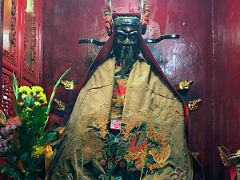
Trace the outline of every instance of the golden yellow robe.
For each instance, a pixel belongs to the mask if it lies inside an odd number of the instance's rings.
[[[171,90],[167,84],[159,74],[152,70],[151,65],[141,58],[135,62],[129,75],[122,115],[122,120],[124,125],[121,130],[123,137],[123,141],[129,141],[130,149],[124,156],[125,163],[133,162],[135,168],[141,171],[142,167],[147,167],[148,173],[141,173],[140,178],[145,179],[172,180],[176,179],[181,180],[192,180],[192,168],[186,140],[184,117],[184,109],[181,101],[173,90]],[[62,144],[53,162],[50,178],[54,180],[69,179],[75,179],[79,180],[86,179],[101,179],[93,175],[91,168],[86,168],[85,164],[91,162],[98,171],[103,175],[107,173],[104,168],[105,162],[98,160],[106,157],[104,150],[106,143],[101,140],[107,137],[109,126],[109,120],[114,82],[115,58],[110,58],[95,69],[90,78],[80,92],[62,138]],[[148,143],[142,144],[143,149],[136,149],[138,144],[133,144],[130,135],[134,128],[139,128],[142,124],[146,125],[144,133]],[[92,134],[94,128],[98,130],[100,139]],[[150,156],[154,159],[149,163],[146,158]],[[152,143],[158,141],[158,145]],[[109,179],[115,179],[114,176]]]

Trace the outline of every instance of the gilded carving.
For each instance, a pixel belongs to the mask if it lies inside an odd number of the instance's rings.
[[[185,81],[180,81],[178,84],[177,89],[180,90],[186,90],[190,89],[190,87],[193,82],[192,80],[183,80]]]
[[[54,101],[57,105],[57,109],[61,111],[65,111],[66,107],[66,105],[61,101],[55,98]]]
[[[61,83],[64,87],[64,89],[69,90],[73,90],[75,86],[74,81],[66,80],[62,80]]]
[[[202,102],[203,101],[199,98],[188,102],[188,107],[190,111],[194,111],[199,109],[199,107]]]

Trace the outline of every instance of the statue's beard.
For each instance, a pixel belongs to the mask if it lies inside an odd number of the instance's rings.
[[[123,66],[124,67],[128,68],[132,67],[132,66],[136,60],[136,51],[135,53],[132,45],[124,45],[120,47],[117,54],[118,54],[117,57],[117,62],[118,64]]]

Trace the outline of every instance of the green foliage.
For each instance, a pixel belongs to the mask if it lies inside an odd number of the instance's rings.
[[[20,180],[20,178],[18,174],[16,173],[15,169],[7,167],[5,164],[2,166],[2,171],[0,172],[5,173],[6,173],[12,177],[17,180]]]
[[[18,107],[16,102],[20,101],[19,100],[18,84],[17,78],[16,77],[14,72],[13,75],[13,91],[15,98],[14,105],[14,109],[17,115],[19,112]]]
[[[2,124],[5,124],[7,120],[6,116],[4,114],[0,113],[0,119],[2,119]]]
[[[18,85],[18,83],[17,79],[15,75],[15,73],[13,73],[13,90],[15,97],[16,101],[20,100],[19,99]]]
[[[43,145],[45,141],[46,142],[50,142],[54,140],[55,140],[55,138],[57,134],[57,132],[45,132],[39,139],[39,144]]]

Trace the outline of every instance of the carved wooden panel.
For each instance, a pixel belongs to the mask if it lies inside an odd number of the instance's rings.
[[[7,0],[9,1],[4,1],[4,5],[3,22],[3,64],[11,69],[17,70],[16,69],[18,64],[16,56],[17,40],[17,30],[16,32],[17,26],[17,18],[18,18],[16,9],[17,7],[16,0]]]
[[[39,55],[38,51],[40,51],[41,43],[40,36],[39,36],[41,25],[40,10],[41,12],[41,1],[31,0],[26,0],[25,2],[24,17],[24,54],[23,71],[24,79],[25,79],[30,82],[35,83],[39,83],[40,81],[40,72],[39,70],[41,66],[41,58]]]
[[[2,109],[7,117],[14,117],[15,113],[14,112],[14,96],[12,88],[13,78],[11,76],[4,73],[2,75],[2,95],[1,99]]]
[[[24,12],[24,36],[24,73],[32,76],[32,78],[36,78],[35,68],[36,60],[36,23],[35,8],[36,10],[35,1],[33,0],[27,0]]]
[[[3,53],[2,70],[4,70],[2,78],[2,107],[7,116],[9,117],[14,115],[13,105],[12,82],[12,75],[14,71],[17,76],[19,81],[19,85],[37,85],[41,84],[42,58],[42,29],[42,0],[4,0],[3,6]]]

